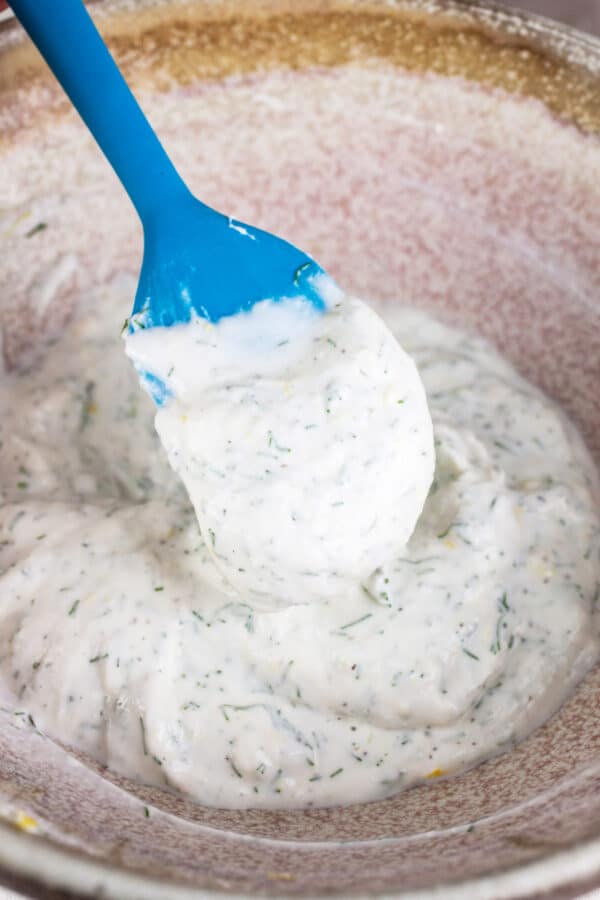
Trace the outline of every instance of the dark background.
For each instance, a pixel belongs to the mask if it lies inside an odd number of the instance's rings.
[[[533,11],[539,14],[564,21],[581,29],[600,34],[600,0],[514,0],[510,5]]]
[[[530,10],[552,18],[560,19],[579,28],[593,32],[600,35],[600,0],[504,0],[507,4]],[[6,0],[0,0],[0,17],[4,9],[4,16],[9,15],[6,11]],[[48,2],[48,0],[40,0],[40,2]]]

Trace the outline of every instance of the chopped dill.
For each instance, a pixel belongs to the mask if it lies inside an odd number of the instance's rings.
[[[148,756],[148,751],[146,739],[146,734],[144,718],[140,714],[139,719],[140,724],[141,736],[142,748],[144,756]]]
[[[233,760],[230,756],[225,757],[230,766],[232,770],[238,778],[242,779],[244,777],[243,776],[240,770],[238,769]]]
[[[34,226],[26,232],[25,237],[30,238],[39,233],[47,229],[48,225],[46,222],[40,221]]]
[[[359,624],[372,617],[372,613],[367,613],[359,618],[350,622],[349,622],[342,626],[340,626],[340,630],[345,630],[353,627],[358,624]]]
[[[494,654],[498,654],[501,650],[501,644],[502,628],[505,624],[506,613],[510,610],[507,600],[506,590],[499,599],[498,604],[499,615],[496,624],[496,628],[495,639],[490,648],[490,651]]]

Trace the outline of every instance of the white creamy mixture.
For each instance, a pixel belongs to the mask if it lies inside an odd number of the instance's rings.
[[[390,328],[415,361],[426,387],[435,435],[436,469],[424,510],[405,549],[370,575],[363,585],[333,579],[319,566],[319,590],[312,589],[293,552],[288,514],[303,516],[329,501],[325,516],[352,535],[353,547],[332,546],[359,579],[370,558],[361,528],[335,512],[335,450],[321,437],[304,439],[299,422],[312,423],[299,390],[292,389],[289,421],[281,395],[286,371],[308,378],[287,355],[272,381],[258,382],[256,399],[274,410],[272,434],[255,431],[256,420],[246,408],[252,368],[236,380],[236,421],[225,421],[220,401],[227,388],[225,372],[196,419],[185,395],[185,359],[178,357],[176,333],[164,354],[183,366],[175,407],[159,415],[159,427],[197,504],[205,540],[179,478],[172,472],[153,427],[154,406],[141,392],[114,328],[134,289],[125,278],[97,295],[33,372],[3,377],[0,387],[0,472],[3,504],[0,515],[0,679],[14,697],[14,713],[129,776],[186,791],[205,804],[235,807],[295,807],[364,801],[388,795],[421,779],[459,771],[519,739],[550,714],[599,654],[597,616],[600,539],[596,474],[581,441],[556,407],[515,373],[487,344],[437,323],[423,313],[392,307],[381,310]],[[245,535],[243,520],[219,518],[219,476],[200,492],[198,478],[209,460],[221,455],[229,467],[227,497],[237,515],[252,495],[264,502],[264,521],[282,523],[264,572],[232,560],[229,542],[241,534],[249,561],[267,532]],[[400,415],[424,401],[411,362],[389,347],[390,372],[404,383],[385,382]],[[324,369],[333,363],[348,390],[356,387],[359,372],[340,357],[348,334],[343,321],[314,350]],[[301,498],[295,498],[284,469],[296,451],[315,462]],[[265,598],[279,609],[263,609],[266,589],[287,551],[289,584]],[[227,450],[230,428],[237,434],[241,423],[249,428],[247,447]],[[273,471],[250,483],[244,497],[242,473],[259,464]],[[322,406],[310,411],[324,430],[328,414]],[[305,589],[313,603],[290,605]],[[378,327],[359,306],[352,314]],[[377,493],[387,517],[393,504]],[[175,421],[192,411],[190,427]],[[271,476],[282,490],[268,490]]]
[[[140,370],[160,379],[170,395],[156,416],[156,427],[174,469],[181,475],[197,514],[203,539],[217,569],[237,595],[262,609],[338,597],[338,603],[381,564],[393,560],[405,546],[416,525],[432,481],[434,466],[433,430],[425,394],[417,369],[378,315],[361,301],[347,297],[323,276],[321,290],[328,304],[324,314],[302,299],[260,303],[249,312],[226,318],[215,325],[199,317],[184,325],[139,330],[127,336],[127,351]]]

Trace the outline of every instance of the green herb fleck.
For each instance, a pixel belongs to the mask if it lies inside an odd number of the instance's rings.
[[[8,527],[8,531],[11,532],[13,531],[17,524],[26,514],[24,510],[19,510],[13,518],[10,523]]]
[[[146,738],[145,722],[143,716],[139,715],[139,721],[140,725],[141,735],[142,748],[144,756],[148,756],[148,752]]]
[[[496,625],[496,630],[495,639],[490,648],[490,651],[494,654],[500,653],[501,647],[501,643],[502,627],[504,623],[506,615],[510,608],[507,601],[507,594],[505,591],[498,601],[498,606],[499,614]]]
[[[73,616],[77,610],[78,607],[80,602],[80,599],[76,599],[73,603],[68,612],[68,616]]]
[[[109,654],[105,653],[106,654],[99,654],[89,659],[90,664],[91,663],[95,663],[104,659],[108,658]]]
[[[343,772],[343,767],[340,767],[329,775],[329,778],[334,778],[336,777]]]
[[[278,444],[275,439],[271,430],[267,431],[267,439],[268,445],[269,447],[273,446],[278,452],[292,453],[291,448],[283,446]]]
[[[33,226],[30,230],[26,232],[25,237],[30,238],[35,235],[43,231],[48,227],[47,223],[42,221]]]
[[[464,654],[473,659],[479,661],[479,656],[478,656],[466,648],[464,646],[462,649]]]
[[[238,778],[242,779],[244,777],[243,776],[240,770],[238,769],[233,760],[230,756],[226,756],[226,759],[234,773]]]
[[[371,617],[372,617],[372,613],[368,613],[357,619],[347,623],[339,628],[341,630],[345,630],[353,627],[356,625],[361,623]]]
[[[240,711],[247,711],[247,710],[259,707],[264,708],[263,704],[256,703],[254,704],[241,705],[229,704],[224,704],[220,705],[221,711],[226,721],[230,721],[227,711],[228,709],[235,712]]]

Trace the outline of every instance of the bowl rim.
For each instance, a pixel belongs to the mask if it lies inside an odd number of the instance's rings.
[[[43,834],[28,833],[14,825],[10,815],[0,808],[0,886],[26,890],[27,896],[54,899],[64,891],[72,899],[98,896],[110,900],[214,900],[220,896],[236,900],[248,900],[249,894],[228,892],[226,888],[201,888],[170,880],[157,880],[137,871],[99,861],[60,844]],[[600,886],[600,836],[546,855],[530,863],[519,864],[506,870],[458,882],[418,890],[377,893],[379,900],[464,900],[496,900],[542,896],[549,898],[573,898]],[[600,77],[600,38],[543,15],[508,6],[496,0],[330,0],[324,7],[328,11],[366,7],[383,9],[392,7],[400,12],[422,12],[428,15],[446,14],[471,25],[519,37],[555,55],[561,60]],[[174,7],[188,3],[206,4],[208,0],[132,0],[85,0],[94,9],[94,18],[102,20],[135,7],[153,8],[169,2]],[[0,15],[0,53],[27,41],[11,10],[5,10]],[[325,895],[311,895],[312,900],[326,900]],[[290,894],[269,894],[282,899]],[[355,900],[372,895],[356,894]]]
[[[43,900],[46,889],[69,891],[69,897],[101,896],[105,900],[214,900],[220,896],[230,900],[249,900],[249,894],[210,888],[200,888],[170,881],[159,881],[136,872],[82,857],[74,851],[53,844],[49,839],[22,832],[0,821],[0,885],[2,869],[28,884],[28,896],[37,896]],[[451,884],[407,892],[377,893],[378,900],[465,900],[496,900],[542,896],[546,897],[575,898],[600,884],[600,837],[524,865],[519,865],[502,872]],[[310,900],[331,900],[331,895],[312,895]],[[282,900],[290,894],[269,894],[275,900]],[[375,896],[364,894],[353,895],[353,900]]]

